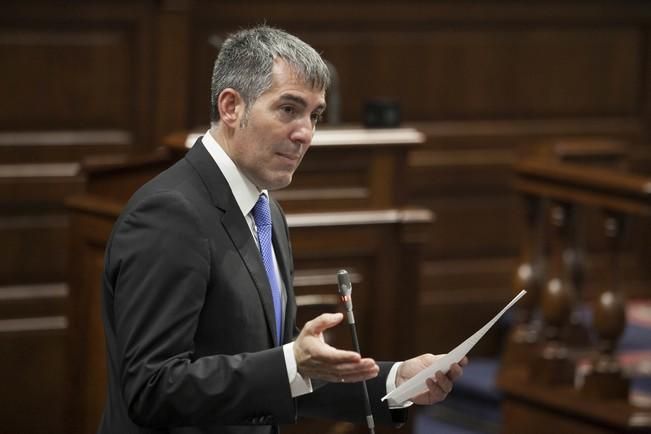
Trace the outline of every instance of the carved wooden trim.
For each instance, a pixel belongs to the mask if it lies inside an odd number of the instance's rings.
[[[296,305],[299,307],[309,306],[330,305],[337,305],[339,302],[339,297],[333,294],[310,294],[306,295],[298,295],[295,297],[296,301]]]
[[[312,142],[311,146],[348,146],[414,144],[425,143],[425,134],[412,127],[400,128],[374,129],[358,128],[352,127],[336,128],[323,127],[316,130]],[[175,148],[184,147],[189,149],[193,146],[198,138],[204,134],[204,132],[192,132],[187,134],[183,133],[175,133],[168,136],[164,141],[166,145]]]
[[[0,301],[8,301],[34,299],[61,298],[66,298],[69,293],[69,289],[66,283],[53,283],[51,284],[17,285],[0,287]]]
[[[22,318],[12,319],[6,319],[0,320],[0,333],[9,333],[26,332],[41,331],[64,330],[68,328],[68,321],[66,317],[62,316],[53,316],[49,317]]]
[[[395,223],[428,223],[433,221],[434,215],[430,210],[424,209],[388,209],[390,210],[372,211],[323,212],[319,213],[302,213],[290,214],[286,216],[289,227],[339,226],[340,225],[365,225]]]
[[[274,198],[281,201],[300,200],[317,200],[340,199],[367,199],[370,195],[369,189],[357,187],[341,188],[335,188],[291,189],[275,191],[272,194]]]
[[[79,171],[80,163],[43,163],[41,164],[4,164],[0,165],[0,179],[5,178],[70,178],[75,176]]]
[[[304,269],[300,270],[296,270],[293,283],[294,287],[311,286],[332,286],[337,285],[337,269]],[[352,270],[348,270],[351,282],[356,284],[361,282],[363,279],[361,274]]]
[[[0,146],[38,146],[49,145],[47,146],[95,145],[99,144],[106,145],[127,145],[133,143],[133,136],[130,132],[123,130],[99,130],[77,131],[70,130],[68,131],[27,131],[23,132],[15,131],[8,131],[0,132]]]

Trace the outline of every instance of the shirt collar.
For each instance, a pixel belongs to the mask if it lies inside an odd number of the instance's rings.
[[[258,199],[260,194],[264,194],[268,196],[267,190],[260,190],[243,174],[224,150],[216,141],[208,131],[202,138],[202,142],[216,163],[223,174],[230,188],[241,211],[244,216],[250,213]]]

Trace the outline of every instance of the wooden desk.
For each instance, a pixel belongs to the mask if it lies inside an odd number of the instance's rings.
[[[412,128],[380,129],[367,129],[356,127],[339,128],[325,127],[317,130],[312,143],[293,179],[291,186],[273,193],[274,197],[279,200],[286,212],[379,209],[405,206],[405,175],[407,156],[410,151],[421,147],[425,139],[422,133]],[[191,133],[183,132],[168,136],[165,141],[167,148],[181,155],[189,148],[193,146],[197,138],[205,133]]]

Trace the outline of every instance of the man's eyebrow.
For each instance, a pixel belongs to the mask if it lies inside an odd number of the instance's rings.
[[[280,96],[281,102],[292,102],[299,105],[303,108],[307,107],[307,103],[305,99],[297,95],[288,93]],[[317,106],[315,110],[321,112],[325,111],[326,105],[325,103]]]

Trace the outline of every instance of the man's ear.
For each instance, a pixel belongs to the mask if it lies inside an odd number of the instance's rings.
[[[219,113],[219,118],[221,122],[230,127],[235,127],[239,125],[241,117],[245,114],[245,103],[239,92],[231,88],[225,88],[219,95],[217,99],[217,109]]]

